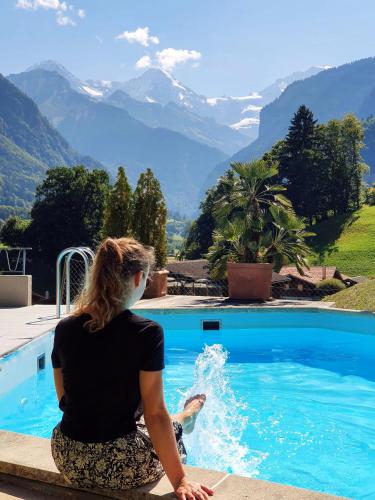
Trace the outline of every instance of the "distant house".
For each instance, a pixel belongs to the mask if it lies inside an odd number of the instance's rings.
[[[186,260],[178,261],[167,263],[165,267],[170,272],[169,277],[175,280],[190,281],[194,281],[200,279],[209,279],[208,268],[208,261],[205,259],[198,259],[196,260]]]
[[[318,296],[319,294],[316,289],[316,285],[322,280],[335,278],[350,286],[352,282],[351,278],[344,276],[335,266],[311,266],[311,269],[304,268],[304,275],[300,274],[295,266],[283,266],[278,274],[290,278],[290,282],[284,285],[284,295],[298,297]]]

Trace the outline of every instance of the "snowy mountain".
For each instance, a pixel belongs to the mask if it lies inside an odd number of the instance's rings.
[[[122,90],[135,99],[147,102],[156,102],[162,105],[172,102],[196,112],[201,106],[205,106],[207,97],[199,95],[189,88],[177,80],[169,73],[161,69],[153,68],[146,71],[140,76],[130,80],[122,85]]]
[[[205,104],[206,97],[200,96],[181,84],[165,71],[155,69],[147,71],[139,78],[123,83],[107,80],[82,80],[78,78],[56,61],[44,61],[29,68],[25,73],[30,73],[37,70],[56,73],[66,81],[73,90],[97,102],[102,101],[117,106],[126,111],[134,118],[149,126],[166,128],[181,133],[189,138],[230,155],[249,144],[248,137],[234,128],[221,124],[203,114],[194,113],[191,109]],[[54,116],[54,125],[58,127],[59,116]]]
[[[271,85],[259,92],[255,91],[243,96],[234,97],[230,96],[214,97],[207,97],[198,94],[163,70],[154,68],[146,71],[142,75],[123,84],[121,89],[135,99],[144,102],[154,102],[164,105],[171,101],[203,117],[209,117],[221,124],[229,127],[246,135],[250,140],[254,140],[258,135],[259,115],[262,107],[268,104],[281,95],[287,86],[297,80],[301,80],[312,76],[326,68],[312,67],[304,72],[296,72],[284,78],[279,79]]]
[[[158,127],[149,127],[129,114],[126,110],[83,94],[72,89],[70,82],[54,71],[37,69],[15,75],[9,75],[8,79],[37,104],[40,110],[56,128],[61,135],[80,153],[97,159],[108,169],[113,179],[119,165],[125,165],[130,184],[134,187],[141,172],[150,167],[160,182],[168,208],[190,216],[198,207],[197,197],[204,179],[216,164],[224,160],[228,156],[217,149],[208,146],[170,129]]]
[[[245,134],[250,138],[254,140],[258,136],[258,132],[260,119],[260,112],[262,108],[279,97],[286,88],[289,85],[295,81],[304,79],[314,75],[327,68],[319,67],[312,67],[304,72],[296,72],[286,77],[277,80],[271,85],[260,91],[252,92],[248,96],[232,97],[225,96],[216,98],[207,98],[207,102],[210,107],[207,116],[214,118],[217,122],[228,125],[232,128]]]
[[[115,82],[107,80],[81,80],[70,72],[58,62],[51,60],[47,60],[36,64],[26,69],[26,72],[32,71],[38,69],[57,73],[70,83],[72,89],[80,93],[99,100],[106,97],[120,88],[122,84],[119,82]]]
[[[171,74],[164,70],[156,68],[148,69],[141,75],[126,82],[121,82],[106,80],[80,80],[57,62],[49,60],[37,64],[28,69],[42,69],[59,73],[64,79],[68,81],[73,89],[94,99],[100,100],[107,99],[118,90],[123,91],[137,101],[148,103],[155,103],[164,106],[173,103],[203,118],[208,117],[220,124],[231,128],[233,132],[237,132],[249,143],[258,137],[259,117],[262,108],[280,96],[287,86],[295,81],[304,79],[314,75],[327,68],[323,67],[312,67],[303,72],[296,72],[277,80],[271,85],[260,91],[254,91],[244,96],[232,97],[234,96],[208,97],[198,94],[178,80]],[[232,146],[228,144],[228,148],[221,150],[232,153]],[[241,143],[240,135],[237,141]]]

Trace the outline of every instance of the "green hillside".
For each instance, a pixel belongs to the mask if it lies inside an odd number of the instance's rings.
[[[328,265],[334,265],[342,272],[350,276],[356,276],[361,275],[368,276],[375,275],[375,206],[365,206],[354,214],[338,216],[313,226],[311,229],[317,236],[309,240],[310,245],[318,256],[313,261],[314,264],[320,263]],[[319,255],[322,255],[322,260],[319,260]]]
[[[5,78],[0,73],[0,221],[5,219],[12,214],[27,215],[33,201],[36,186],[43,178],[48,167],[64,165],[71,166],[78,164],[83,164],[89,168],[102,167],[99,163],[88,157],[84,157],[74,151],[64,138],[50,124],[46,118],[41,115],[36,104]]]
[[[359,284],[337,293],[326,297],[323,301],[334,301],[337,308],[364,310],[375,312],[375,278]]]

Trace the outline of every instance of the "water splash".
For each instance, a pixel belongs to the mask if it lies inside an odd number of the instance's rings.
[[[225,375],[225,364],[229,354],[219,343],[210,346],[205,345],[204,350],[197,358],[195,365],[194,382],[192,387],[182,396],[179,406],[181,410],[186,398],[198,393],[205,393],[207,397],[206,404],[198,417],[194,432],[183,437],[188,450],[188,463],[198,466],[249,476],[254,476],[258,474],[257,467],[267,455],[249,449],[245,444],[241,444],[241,439],[249,418],[243,415],[246,405],[237,400],[228,380]]]

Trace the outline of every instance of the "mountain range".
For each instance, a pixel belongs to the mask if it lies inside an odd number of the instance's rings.
[[[201,192],[202,198],[206,190],[216,182],[217,178],[225,172],[232,161],[248,161],[262,156],[277,141],[284,138],[287,133],[293,115],[302,104],[306,105],[313,113],[315,117],[320,123],[324,123],[331,119],[339,119],[351,112],[361,119],[365,119],[375,114],[375,57],[360,60],[323,71],[306,79],[294,81],[272,102],[263,108],[260,113],[260,120],[259,135],[256,140],[225,161],[217,165],[205,180]],[[369,134],[373,134],[373,126],[365,128],[365,147],[362,152],[364,160],[369,162],[371,170],[368,180],[375,180],[375,166],[373,162],[374,154],[370,149]]]
[[[287,133],[290,120],[300,104],[306,104],[321,122],[353,112],[363,119],[375,113],[375,63],[373,57],[336,68],[313,68],[279,80],[262,91],[238,97],[206,97],[194,92],[167,72],[154,68],[127,82],[114,82],[106,80],[82,80],[54,61],[40,63],[21,73],[2,78],[0,89],[0,103],[6,103],[0,110],[0,153],[1,197],[5,206],[29,207],[37,183],[49,166],[82,163],[91,168],[98,166],[107,168],[113,181],[119,165],[124,165],[131,184],[134,188],[140,172],[150,166],[159,180],[169,208],[191,217],[196,215],[199,203],[205,192],[228,167],[230,161],[251,159],[260,156]],[[371,144],[375,143],[375,124],[368,122],[365,134],[371,134]],[[259,137],[249,144],[251,134],[255,134],[260,119]],[[369,146],[365,152],[371,160],[375,155]],[[34,126],[34,119],[40,126]]]
[[[169,208],[187,214],[197,206],[197,196],[203,180],[215,164],[227,157],[224,153],[165,128],[152,128],[135,119],[124,109],[93,99],[88,96],[73,90],[69,82],[56,72],[37,69],[15,75],[10,75],[9,79],[23,92],[38,105],[40,110],[73,147],[82,153],[98,159],[114,177],[119,165],[124,165],[131,184],[135,186],[140,173],[149,165],[159,180]]]
[[[212,169],[231,154],[241,149],[250,142],[250,138],[241,132],[242,125],[237,128],[235,121],[257,123],[256,115],[261,107],[248,104],[257,101],[266,102],[257,92],[241,97],[208,98],[194,92],[165,71],[152,68],[139,77],[126,82],[113,82],[105,80],[81,80],[57,62],[45,61],[29,68],[23,73],[9,75],[8,79],[38,105],[40,111],[75,150],[95,158],[108,169],[113,179],[119,164],[124,165],[131,184],[135,186],[139,173],[150,165],[160,182],[169,208],[191,216],[197,211],[201,186]],[[265,90],[266,100],[280,94],[291,80],[315,73],[322,69],[312,68],[307,72],[295,74],[282,80]]]
[[[236,142],[244,140],[247,145],[258,136],[259,115],[260,110],[279,96],[292,82],[310,77],[322,71],[326,67],[312,67],[305,71],[295,72],[283,78],[277,80],[269,86],[259,91],[252,91],[244,96],[233,96],[207,97],[195,92],[166,71],[158,68],[152,68],[147,70],[140,76],[124,82],[105,80],[80,80],[57,62],[53,61],[43,61],[31,67],[28,71],[34,69],[43,69],[47,71],[55,71],[68,81],[73,89],[98,100],[106,100],[117,91],[124,92],[137,101],[150,104],[158,104],[163,107],[172,102],[180,107],[180,114],[183,114],[183,110],[201,117],[201,119],[211,118],[221,125],[231,128],[233,132],[237,132],[237,140],[233,145],[230,137],[226,137],[226,148],[222,150],[226,153],[231,154],[238,150]],[[212,127],[212,120],[208,125]],[[216,143],[210,146],[217,147]],[[185,132],[189,128],[185,126]],[[195,138],[199,137],[199,132]]]

